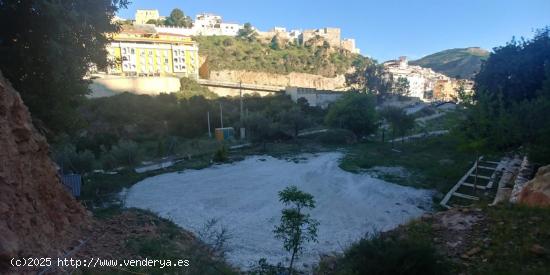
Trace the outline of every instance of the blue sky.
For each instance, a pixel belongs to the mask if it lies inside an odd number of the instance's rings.
[[[136,9],[158,9],[162,15],[168,15],[173,8],[179,8],[192,17],[199,12],[209,12],[221,15],[225,21],[242,23],[249,22],[261,30],[266,30],[276,26],[282,26],[288,29],[298,29],[328,27],[341,27],[343,38],[355,38],[361,53],[383,61],[407,54],[412,60],[445,49],[478,46],[489,50],[496,46],[503,45],[513,37],[532,37],[534,29],[550,24],[550,0],[380,0],[376,1],[364,0],[349,1],[345,0],[336,1],[320,0],[313,1],[297,0],[228,0],[129,0],[133,2],[126,10],[121,10],[118,15],[125,18],[133,18]]]

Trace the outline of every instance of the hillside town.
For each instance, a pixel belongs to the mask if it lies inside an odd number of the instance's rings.
[[[124,22],[121,32],[111,35],[112,41],[107,48],[111,65],[107,69],[106,73],[111,76],[142,77],[144,82],[151,82],[129,89],[147,93],[147,87],[157,87],[164,91],[178,91],[176,79],[159,82],[154,79],[158,77],[186,77],[197,80],[209,78],[208,73],[200,76],[198,72],[208,70],[205,65],[207,56],[200,56],[199,45],[194,38],[198,36],[213,37],[218,36],[236,37],[245,26],[241,24],[224,22],[221,16],[207,13],[197,14],[192,22],[186,27],[168,26],[154,23],[166,20],[166,16],[161,16],[158,10],[142,10],[138,9],[133,20],[117,18],[117,22]],[[406,95],[425,102],[440,101],[458,101],[457,91],[462,87],[467,94],[472,93],[473,81],[452,78],[427,68],[409,65],[406,57],[400,57],[399,60],[392,60],[383,63],[385,81],[393,87],[399,78],[407,81]],[[258,40],[268,44],[275,38],[283,43],[294,43],[298,45],[321,46],[325,43],[332,48],[344,50],[354,54],[359,54],[359,49],[355,47],[355,39],[341,39],[341,30],[337,28],[325,28],[287,31],[285,27],[276,27],[267,31],[261,31],[252,27]],[[309,98],[308,102],[313,106],[317,105],[315,98],[323,98],[323,106],[335,101],[341,92],[351,88],[345,87],[335,90],[325,87],[300,86],[296,87],[280,87],[297,100],[295,91],[300,90],[301,98]],[[128,89],[128,84],[120,86],[122,79],[118,78],[113,80],[99,79],[107,85],[113,84],[111,89]],[[262,85],[262,80],[258,79],[256,84]]]
[[[471,94],[473,90],[474,81],[462,79],[455,79],[440,73],[435,72],[429,68],[425,68],[408,64],[408,60],[406,56],[402,56],[397,60],[392,60],[383,63],[385,71],[385,77],[386,81],[394,83],[400,78],[406,79],[408,84],[408,96],[415,97],[427,102],[432,101],[457,101],[458,97],[457,90],[462,86],[466,94]]]
[[[544,10],[550,10],[550,2],[542,0],[489,3],[472,0],[434,3],[378,1],[304,2],[289,0],[249,1],[46,0],[0,0],[0,233],[0,274],[147,274],[250,275],[331,275],[550,274],[550,21]]]

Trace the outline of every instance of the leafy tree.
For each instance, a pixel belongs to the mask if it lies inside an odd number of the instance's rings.
[[[88,92],[88,81],[83,79],[92,63],[101,68],[107,66],[107,54],[105,46],[108,42],[107,33],[117,32],[119,26],[112,21],[117,9],[126,7],[128,0],[105,0],[99,1],[77,0],[58,1],[50,0],[6,0],[0,2],[0,44],[0,69],[18,91],[29,108],[36,126],[56,132],[70,130],[77,127],[78,119],[76,108],[82,101]]]
[[[271,49],[275,50],[279,50],[284,47],[283,46],[282,44],[283,44],[279,36],[278,35],[274,35],[270,43],[270,45]]]
[[[211,91],[206,87],[202,86],[196,81],[190,78],[186,77],[182,77],[180,80],[180,92],[176,94],[178,99],[186,99],[190,98],[194,96],[202,96],[207,99],[214,99],[219,98],[217,94]]]
[[[238,32],[237,37],[243,39],[245,39],[249,41],[253,41],[255,40],[257,36],[257,32],[254,29],[251,24],[247,22],[243,26]]]
[[[169,17],[165,20],[164,24],[168,26],[182,27],[189,28],[193,26],[192,21],[190,17],[185,15],[183,11],[177,8],[176,8],[171,11],[171,12]]]
[[[369,135],[375,131],[377,126],[377,117],[375,109],[376,102],[373,95],[364,93],[354,92],[348,92],[331,105],[325,118],[325,123],[330,126],[342,128],[350,130],[359,136]]]
[[[462,135],[464,147],[479,151],[503,151],[514,150],[523,145],[532,160],[544,163],[550,162],[550,155],[542,152],[550,152],[550,147],[548,143],[550,124],[548,118],[548,109],[550,103],[550,30],[548,27],[537,31],[533,39],[519,42],[513,40],[505,46],[496,48],[481,68],[476,77],[475,93],[473,97],[473,105],[469,106],[466,120],[457,128],[457,133]]]
[[[117,145],[113,146],[110,152],[116,161],[118,165],[122,165],[131,166],[137,164],[139,160],[139,148],[136,142],[128,140],[121,140]]]
[[[395,107],[386,107],[381,113],[381,114],[391,126],[393,133],[394,138],[397,134],[403,137],[405,136],[406,132],[414,127],[414,117],[405,113],[404,109]]]
[[[409,95],[410,91],[410,84],[407,78],[401,77],[399,77],[396,81],[393,86],[394,92],[400,96],[400,97],[407,96]]]
[[[309,214],[303,213],[303,210],[315,208],[315,201],[311,194],[301,191],[295,186],[290,186],[279,192],[279,199],[284,205],[289,207],[282,210],[281,223],[275,227],[274,231],[276,238],[283,240],[283,245],[285,250],[291,253],[291,257],[288,270],[289,274],[293,274],[293,263],[302,251],[306,242],[317,242],[317,228],[319,224],[316,220],[311,218]]]
[[[249,132],[249,136],[253,141],[258,142],[262,142],[264,151],[266,148],[266,142],[273,139],[276,126],[273,120],[268,116],[259,112],[255,112],[248,115],[244,120],[245,125]]]
[[[148,24],[153,24],[157,26],[164,26],[165,24],[165,20],[159,19],[151,19],[146,22]]]
[[[457,98],[459,102],[463,104],[468,106],[472,105],[473,101],[473,95],[469,93],[467,93],[465,89],[465,85],[463,80],[459,80],[459,85],[455,90],[456,93],[458,98]]]
[[[281,119],[284,123],[288,125],[292,131],[293,136],[295,137],[298,135],[299,131],[309,126],[310,122],[303,112],[301,110],[299,107],[294,107],[283,113]]]
[[[62,173],[68,173],[72,172],[77,173],[81,173],[90,172],[94,168],[95,158],[94,154],[89,150],[85,150],[78,152],[73,144],[65,143],[61,144],[54,149],[53,155],[56,162],[60,167]]]
[[[383,65],[379,64],[375,60],[365,57],[359,57],[352,62],[353,69],[355,70],[351,73],[346,74],[346,84],[360,91],[366,91],[370,93],[375,94],[381,99],[385,97],[390,89],[389,88],[389,83],[384,80],[384,70]]]

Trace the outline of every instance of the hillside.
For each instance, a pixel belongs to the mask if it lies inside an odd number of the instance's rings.
[[[287,74],[292,72],[313,74],[320,75],[327,77],[332,77],[346,73],[352,66],[352,62],[362,56],[341,50],[319,46],[299,46],[292,43],[281,43],[276,46],[266,43],[262,43],[258,41],[250,41],[231,37],[215,36],[210,37],[195,37],[199,44],[199,53],[201,57],[207,57],[207,65],[209,70],[219,71],[222,70],[243,70],[268,73]]]
[[[417,65],[430,68],[437,72],[439,72],[451,77],[464,78],[472,79],[480,68],[482,61],[488,57],[489,52],[478,47],[471,47],[469,48],[458,48],[441,51],[410,62],[411,65]]]

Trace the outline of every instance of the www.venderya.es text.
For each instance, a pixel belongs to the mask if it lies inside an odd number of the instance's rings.
[[[187,259],[151,259],[147,258],[143,259],[116,259],[90,258],[86,259],[64,258],[37,258],[29,257],[27,258],[12,258],[10,262],[13,267],[37,268],[44,267],[74,267],[72,268],[88,267],[93,268],[98,267],[154,267],[158,268],[179,267],[189,267],[191,262]]]

